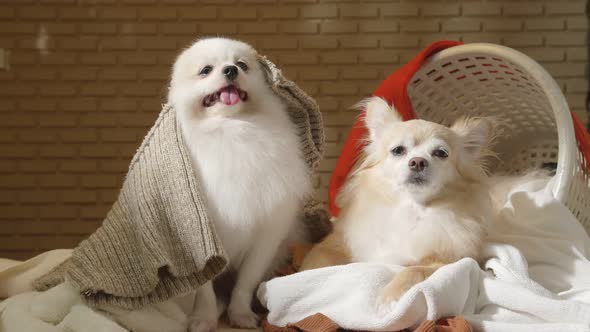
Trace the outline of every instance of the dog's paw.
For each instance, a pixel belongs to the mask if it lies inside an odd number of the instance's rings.
[[[415,285],[425,280],[426,276],[425,271],[420,267],[410,267],[404,269],[397,275],[385,286],[377,300],[378,311],[385,313],[391,309],[393,303],[397,302],[403,295]]]
[[[257,327],[259,319],[258,315],[251,310],[251,309],[235,311],[236,310],[228,310],[228,315],[231,325],[235,327],[245,328],[249,328],[253,329]]]
[[[189,328],[189,332],[216,332],[217,330],[218,325],[217,320],[198,320],[192,322]]]

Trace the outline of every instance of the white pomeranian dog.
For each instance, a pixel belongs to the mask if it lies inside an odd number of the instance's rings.
[[[251,308],[254,292],[284,250],[286,238],[298,227],[296,222],[303,200],[313,191],[308,167],[302,155],[300,141],[295,128],[287,113],[287,107],[271,89],[264,75],[257,52],[249,45],[239,41],[222,38],[200,39],[180,54],[174,65],[168,99],[175,109],[198,178],[205,188],[207,203],[215,228],[230,262],[231,269],[237,273],[236,280],[227,309],[231,325],[252,329],[257,326],[258,318]],[[213,287],[210,281],[197,291],[190,331],[216,331],[219,312]]]
[[[489,180],[486,174],[484,160],[490,152],[488,148],[493,136],[493,123],[485,118],[458,120],[451,128],[423,120],[412,120],[403,122],[396,111],[382,99],[374,97],[362,104],[366,110],[365,122],[369,135],[364,153],[338,197],[338,201],[341,211],[333,232],[309,252],[302,265],[303,270],[355,262],[378,262],[406,267],[385,287],[379,300],[381,304],[387,304],[398,299],[412,286],[424,280],[440,267],[465,257],[479,258],[481,246],[486,233],[486,227],[493,219],[493,206],[489,191]]]

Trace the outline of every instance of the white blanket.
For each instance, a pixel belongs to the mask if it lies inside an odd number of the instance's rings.
[[[275,279],[261,285],[257,296],[269,310],[268,320],[271,324],[282,326],[319,312],[325,314],[343,328],[357,330],[390,331],[415,326],[424,320],[462,314],[477,331],[549,332],[564,331],[573,332],[590,331],[590,264],[587,259],[590,242],[588,235],[568,209],[554,199],[543,182],[534,181],[515,188],[510,194],[484,249],[486,259],[483,271],[473,259],[465,259],[444,267],[406,293],[398,302],[386,307],[376,305],[376,300],[380,291],[401,267],[367,263],[358,263],[307,271]]]

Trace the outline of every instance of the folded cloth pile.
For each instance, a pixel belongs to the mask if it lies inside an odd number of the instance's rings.
[[[590,331],[590,263],[587,259],[590,247],[590,239],[584,229],[568,209],[555,199],[544,181],[535,180],[520,185],[511,191],[494,227],[488,243],[484,247],[485,260],[483,271],[474,259],[464,259],[441,268],[428,279],[409,290],[396,304],[378,305],[376,300],[384,287],[402,267],[371,263],[357,263],[306,271],[270,280],[259,287],[258,298],[269,311],[267,318],[270,324],[281,327],[319,313],[328,317],[338,326],[344,329],[368,331],[394,331],[417,327],[421,322],[451,316],[462,315],[475,330],[489,331],[538,332],[568,331],[575,332]]]
[[[45,290],[66,280],[81,293],[85,302],[96,308],[117,307],[131,309],[137,309],[149,304],[157,303],[195,289],[224,270],[227,260],[220,242],[213,229],[200,183],[194,173],[173,107],[165,104],[156,122],[149,132],[130,163],[129,170],[118,198],[100,228],[74,250],[72,257],[36,283],[37,290]],[[323,152],[324,137],[321,116],[317,104],[294,83],[286,79],[271,61],[261,56],[259,60],[264,69],[269,86],[288,106],[288,113],[295,126],[300,138],[302,153],[312,173],[318,164]]]

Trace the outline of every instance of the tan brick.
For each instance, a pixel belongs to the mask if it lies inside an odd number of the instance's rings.
[[[77,184],[76,177],[70,175],[58,174],[49,174],[39,178],[39,184],[41,188],[52,188],[50,189],[59,188],[74,188]]]
[[[53,69],[43,68],[30,68],[32,69],[26,68],[28,69],[21,69],[18,76],[21,80],[28,81],[40,81],[55,80],[57,76],[57,71]]]
[[[523,34],[511,35],[503,38],[503,43],[508,46],[513,47],[520,47],[541,46],[543,43],[543,36],[535,34],[527,33],[528,34]]]
[[[19,162],[18,168],[20,172],[30,174],[40,174],[47,173],[52,174],[56,172],[57,168],[57,161],[51,160],[36,160],[33,162],[23,160]]]
[[[340,16],[344,18],[374,18],[379,16],[379,9],[378,5],[366,4],[352,4],[348,5],[339,5],[340,12]]]
[[[163,82],[168,80],[170,74],[170,70],[167,68],[149,68],[151,69],[146,69],[139,72],[139,78],[140,76],[143,80],[150,81],[161,81]]]
[[[45,65],[72,65],[78,63],[78,56],[77,52],[66,52],[62,51],[58,53],[53,53],[42,56],[39,58],[38,63]]]
[[[75,34],[77,31],[77,27],[76,23],[62,23],[52,22],[50,23],[44,24],[42,25],[46,27],[48,35],[68,35]]]
[[[568,18],[566,23],[568,32],[569,31],[588,31],[588,19],[584,17],[575,17],[573,18]]]
[[[129,166],[129,162],[127,161],[109,160],[105,161],[101,161],[100,164],[100,169],[102,172],[109,173],[119,173],[123,174],[127,172]]]
[[[376,69],[372,68],[354,68],[346,67],[341,69],[340,76],[342,79],[351,80],[366,80],[368,79],[373,80],[378,77],[378,73]]]
[[[62,228],[62,234],[69,235],[73,235],[77,234],[82,235],[86,235],[94,232],[101,224],[100,222],[84,221],[86,222],[69,223]],[[174,1],[180,1],[176,0]]]
[[[462,12],[464,16],[496,16],[501,14],[501,10],[502,6],[501,3],[491,3],[474,2],[470,3],[462,3],[461,8],[462,6]]]
[[[117,33],[117,27],[115,24],[111,23],[106,24],[98,23],[86,23],[81,25],[81,29],[80,31],[85,34],[98,35],[111,35]]]
[[[339,109],[339,103],[337,98],[331,97],[321,97],[316,99],[316,101],[323,113],[324,112],[331,112],[338,111]]]
[[[60,132],[60,137],[63,142],[68,143],[78,143],[93,142],[97,141],[98,136],[95,130],[91,129],[84,128],[82,129],[73,129],[65,130]]]
[[[117,63],[117,58],[116,54],[102,53],[96,53],[82,54],[80,57],[82,64],[87,65],[113,65]]]
[[[301,79],[308,80],[334,80],[338,78],[338,68],[334,67],[324,67],[322,68],[318,68],[312,71],[302,71],[300,77]]]
[[[50,115],[42,115],[38,117],[40,127],[53,128],[68,128],[75,127],[77,123],[75,117],[69,115],[55,114]]]
[[[39,207],[39,214],[41,220],[71,220],[77,218],[77,211],[68,206],[60,205],[56,205],[52,206],[45,206]]]
[[[417,36],[409,35],[402,35],[398,36],[392,35],[393,36],[382,37],[381,41],[381,45],[385,48],[413,48],[418,47],[419,42],[419,38]]]
[[[44,146],[40,148],[40,156],[51,159],[59,159],[64,158],[73,157],[77,155],[77,148],[73,146],[61,145],[54,145],[50,146]]]
[[[137,15],[137,9],[133,8],[101,8],[99,15],[101,19],[108,20],[129,20],[136,19]]]
[[[446,32],[444,33],[439,33],[427,34],[420,37],[420,47],[425,47],[430,44],[437,41],[444,40],[453,40],[457,41],[460,40],[463,35],[459,33],[454,33]]]
[[[137,102],[134,100],[119,98],[113,99],[102,100],[99,107],[101,111],[118,112],[125,112],[123,111],[132,112],[137,109]]]
[[[573,78],[575,79],[567,79],[566,84],[567,89],[566,87],[568,93],[586,93],[588,90],[588,81],[585,79],[577,78]]]
[[[42,204],[46,204],[51,203],[57,201],[58,193],[52,190],[38,190],[36,191],[19,192],[18,197],[20,203],[27,204],[35,204],[33,205]]]
[[[65,111],[80,112],[86,112],[93,111],[97,110],[97,105],[96,98],[90,97],[80,97],[76,98],[68,98],[61,101],[61,109]]]
[[[251,23],[243,23],[239,24],[239,29],[240,33],[249,34],[273,34],[278,31],[278,27],[277,23],[273,22],[253,22]]]
[[[344,49],[352,48],[356,49],[361,48],[374,48],[378,47],[379,43],[379,38],[375,36],[364,36],[354,35],[352,36],[343,36],[338,38],[341,48],[346,48]]]
[[[43,96],[71,96],[75,94],[76,94],[76,90],[75,86],[69,85],[58,84],[54,84],[52,85],[42,86],[40,89],[40,94]]]
[[[252,7],[238,7],[230,6],[232,7],[221,8],[221,16],[225,19],[238,19],[242,20],[249,19],[257,19],[257,12],[256,8]]]
[[[81,218],[84,219],[99,219],[101,220],[106,217],[107,214],[110,209],[110,207],[93,206],[89,206],[82,209],[81,210]]]
[[[358,87],[355,83],[351,82],[321,82],[321,89],[324,95],[330,96],[333,95],[345,95],[356,94],[358,91]]]
[[[325,53],[321,55],[321,62],[324,64],[354,64],[358,62],[358,57],[357,52],[349,52],[340,51],[333,53]]]
[[[165,23],[158,25],[161,32],[167,35],[184,35],[182,34],[194,35],[197,31],[198,25],[194,23]]]
[[[338,7],[335,5],[331,5],[322,4],[318,5],[306,6],[301,8],[301,12],[304,18],[334,18],[338,16]]]
[[[440,31],[440,24],[438,21],[428,20],[429,21],[423,20],[402,20],[401,23],[401,32],[436,32]]]
[[[271,50],[289,50],[296,49],[298,44],[297,40],[293,38],[275,37],[271,37],[262,39],[261,47],[262,49]]]
[[[481,31],[481,24],[480,20],[464,18],[452,18],[447,20],[442,23],[442,31],[449,32],[476,32]]]
[[[525,22],[525,26],[528,31],[555,31],[564,30],[565,25],[565,21],[562,19],[557,19],[541,18],[539,19],[527,19]]]
[[[130,35],[128,36],[137,35],[152,35],[157,34],[157,23],[140,23],[134,22],[132,23],[122,23],[119,32],[122,35]]]
[[[120,89],[123,95],[130,96],[138,96],[151,97],[160,94],[160,92],[164,91],[164,87],[159,83],[143,83],[139,85],[135,82],[132,82],[132,84],[127,86],[121,87]]]
[[[19,35],[21,34],[30,35],[37,33],[37,28],[35,23],[10,22],[0,22],[0,34]]]
[[[567,49],[566,54],[566,59],[569,61],[587,61],[588,57],[588,52],[587,48],[579,47],[571,47]]]
[[[127,54],[119,54],[119,60],[122,64],[135,65],[145,65],[156,64],[157,60],[155,54],[146,54],[144,51],[140,54],[133,54],[135,53]],[[170,61],[166,61],[167,65],[171,63]]]
[[[372,21],[368,21],[360,23],[360,31],[367,33],[382,33],[399,32],[399,22],[393,22],[390,20],[374,20]]]
[[[500,44],[502,43],[502,39],[501,34],[495,33],[480,33],[476,34],[465,34],[461,40],[465,43],[477,43],[484,42],[491,43]]]
[[[176,8],[163,8],[161,7],[157,8],[153,8],[148,7],[139,9],[139,15],[142,19],[147,20],[174,20],[177,16],[177,12]]]
[[[0,10],[0,18],[5,19],[9,19],[15,17],[16,17],[16,8],[4,7]]]
[[[236,23],[231,23],[227,22],[223,23],[213,22],[209,22],[205,23],[200,23],[200,32],[204,34],[234,34],[238,32],[238,27]]]
[[[355,33],[358,31],[358,27],[356,23],[349,22],[343,21],[324,21],[321,25],[321,33]]]
[[[36,54],[31,52],[21,52],[15,53],[17,52],[11,52],[10,57],[10,64],[13,65],[33,65],[38,63],[43,60],[44,56],[39,60]]]
[[[60,162],[59,170],[63,172],[75,174],[80,173],[95,173],[98,169],[96,161],[92,160],[65,160]]]
[[[560,62],[564,61],[565,57],[565,52],[563,49],[555,48],[525,48],[521,50],[521,51],[537,61],[546,62]]]
[[[503,3],[503,14],[509,16],[522,16],[543,15],[543,5],[539,3],[528,2],[526,3]]]
[[[426,17],[430,17],[459,16],[460,8],[458,4],[452,4],[447,3],[443,4],[430,4],[422,6],[422,14]]]
[[[119,181],[118,177],[111,175],[86,175],[82,177],[82,188],[117,188],[119,185]]]
[[[137,50],[137,37],[114,37],[112,38],[105,38],[101,39],[99,43],[99,47],[104,50]]]
[[[281,22],[279,26],[280,31],[285,33],[302,34],[313,34],[318,32],[318,28],[319,24],[315,22],[305,21],[297,21],[293,22]]]
[[[54,8],[40,7],[20,7],[19,10],[19,17],[28,20],[48,20],[53,19],[57,16],[57,12]]]
[[[587,43],[587,39],[586,32],[569,32],[565,33],[546,33],[546,42],[548,46],[582,46]]]
[[[394,3],[392,4],[385,4],[381,5],[380,12],[383,17],[411,17],[418,16],[419,12],[419,6],[412,4],[400,4]]]
[[[50,112],[56,110],[56,101],[48,99],[41,99],[37,98],[32,100],[23,100],[19,102],[19,106],[21,110],[32,112]]]
[[[78,37],[74,38],[63,38],[59,40],[59,48],[66,50],[75,50],[79,51],[86,50],[95,50],[97,47],[97,39],[93,37]]]
[[[509,19],[487,19],[483,21],[484,31],[523,31],[523,23],[521,20]]]
[[[71,8],[65,7],[59,9],[59,17],[63,20],[74,20],[89,21],[97,18],[97,12],[95,8]]]
[[[37,188],[37,181],[36,176],[11,174],[12,175],[0,175],[0,188],[5,189],[16,189],[33,188]]]
[[[548,15],[567,15],[569,14],[580,15],[584,13],[586,4],[582,1],[568,2],[560,1],[552,3],[545,3],[545,9]]]
[[[60,196],[62,202],[69,203],[93,203],[97,201],[97,194],[93,191],[63,191]]]
[[[360,56],[361,63],[370,64],[390,64],[399,62],[399,56],[397,51],[375,50],[369,51],[363,51]]]
[[[103,142],[109,142],[132,143],[138,143],[137,136],[135,132],[127,130],[115,129],[101,129],[100,136]]]
[[[118,153],[118,149],[116,146],[110,145],[89,144],[81,147],[80,150],[80,156],[86,158],[112,158],[117,157]]]
[[[35,92],[35,88],[31,86],[26,85],[7,85],[3,84],[1,85],[0,86],[0,96],[8,96],[12,97],[17,96],[29,96],[34,94]]]
[[[580,77],[585,72],[586,66],[584,63],[548,63],[544,65],[544,66],[547,71],[554,77],[558,78],[565,77],[563,78],[576,77]]]
[[[179,9],[179,16],[185,19],[198,20],[213,20],[217,19],[218,14],[218,10],[217,6],[204,6],[201,5],[197,6],[193,6],[185,8]]]
[[[338,48],[338,42],[337,38],[333,37],[325,36],[311,36],[302,40],[302,47],[305,49],[323,49]]]
[[[130,68],[107,68],[102,71],[101,76],[103,80],[112,81],[122,81],[135,80],[137,76],[137,70]]]
[[[288,53],[280,55],[280,63],[286,65],[295,64],[310,65],[318,63],[318,55],[310,53]]]
[[[49,130],[36,129],[32,130],[20,131],[18,136],[20,141],[24,143],[51,143],[55,141],[57,137],[56,131]]]
[[[298,15],[298,8],[294,7],[286,7],[275,6],[271,7],[260,8],[260,11],[262,18],[269,19],[283,19],[296,18]]]

